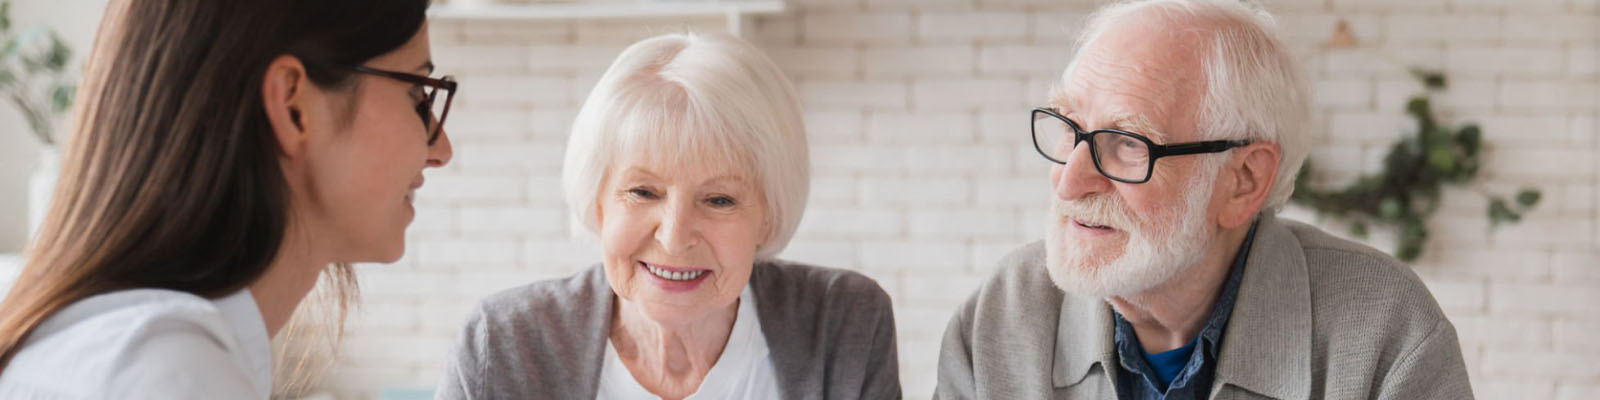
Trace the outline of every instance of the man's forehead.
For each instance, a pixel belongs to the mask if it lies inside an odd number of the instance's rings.
[[[1170,62],[1155,57],[1171,57],[1156,54],[1091,44],[1075,63],[1073,68],[1064,74],[1062,83],[1051,93],[1050,103],[1064,112],[1079,114],[1080,122],[1096,124],[1085,129],[1117,128],[1150,135],[1152,139],[1165,138],[1164,125],[1176,122],[1170,120],[1199,104],[1200,97],[1204,95],[1200,63],[1184,62]]]
[[[1106,70],[1127,74],[1136,74],[1148,79],[1171,85],[1189,81],[1198,76],[1203,64],[1205,49],[1210,48],[1210,38],[1215,34],[1210,22],[1178,17],[1159,10],[1147,9],[1124,16],[1094,37],[1079,50],[1073,61],[1104,64]]]

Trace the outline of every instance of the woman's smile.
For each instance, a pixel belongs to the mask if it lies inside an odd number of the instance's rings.
[[[685,292],[695,290],[714,273],[709,269],[692,267],[681,267],[656,264],[639,261],[637,266],[644,271],[653,285],[667,292]]]

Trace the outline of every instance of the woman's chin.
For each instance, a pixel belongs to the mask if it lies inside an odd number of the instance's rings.
[[[643,314],[651,320],[664,325],[674,325],[695,322],[719,307],[716,305],[708,304],[714,300],[708,298],[692,299],[682,293],[650,293],[635,302]]]
[[[404,240],[399,240],[386,243],[361,255],[354,257],[349,257],[339,262],[348,263],[365,263],[392,264],[398,262],[404,257],[406,246]]]

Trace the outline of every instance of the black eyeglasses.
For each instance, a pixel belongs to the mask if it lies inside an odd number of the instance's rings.
[[[416,106],[415,110],[423,121],[428,145],[432,146],[440,136],[444,122],[458,85],[452,76],[445,76],[437,79],[408,73],[376,69],[363,66],[354,66],[354,71],[388,78],[423,86],[425,90],[422,101]],[[446,92],[442,103],[436,101],[440,90]]]
[[[1094,164],[1098,172],[1110,179],[1121,182],[1134,184],[1145,183],[1150,179],[1155,161],[1163,157],[1194,154],[1216,153],[1250,144],[1249,140],[1222,140],[1159,145],[1142,135],[1117,129],[1103,129],[1085,132],[1080,125],[1050,108],[1038,108],[1032,111],[1032,137],[1036,150],[1049,161],[1065,165],[1068,157],[1078,144],[1087,141]]]

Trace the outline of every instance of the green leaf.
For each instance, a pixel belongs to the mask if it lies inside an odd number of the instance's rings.
[[[20,48],[20,42],[15,38],[8,38],[2,43],[0,43],[0,60],[8,60],[17,56]]]
[[[1480,127],[1474,124],[1467,124],[1460,129],[1457,134],[1457,141],[1463,148],[1468,155],[1474,156],[1478,154],[1482,144],[1482,133]]]
[[[0,31],[9,31],[11,27],[10,8],[11,3],[10,0],[5,0],[0,3]]]
[[[1476,175],[1479,170],[1480,164],[1475,156],[1467,160],[1463,167],[1463,178],[1469,178]]]
[[[70,84],[55,87],[51,95],[52,105],[52,111],[56,113],[64,112],[70,109],[75,93],[76,88]]]
[[[71,50],[59,36],[53,30],[49,36],[51,45],[43,57],[43,63],[47,70],[57,72],[63,71],[71,57]]]
[[[1420,152],[1415,141],[1408,138],[1396,143],[1385,156],[1384,165],[1386,172],[1405,171],[1411,170],[1421,161],[1420,156]]]
[[[1446,88],[1446,79],[1444,75],[1441,71],[1424,69],[1419,67],[1413,67],[1408,69],[1413,77],[1423,84],[1425,89],[1432,90],[1441,90]]]
[[[1490,223],[1490,228],[1495,229],[1500,225],[1506,223],[1519,221],[1521,216],[1509,208],[1505,200],[1501,198],[1493,198],[1488,207],[1488,216]]]
[[[1394,219],[1399,218],[1403,210],[1402,205],[1400,200],[1394,197],[1387,197],[1380,201],[1378,211],[1378,215],[1384,219]]]
[[[1523,207],[1526,208],[1532,207],[1538,203],[1541,197],[1541,192],[1535,189],[1522,189],[1516,196],[1516,202]]]
[[[1420,257],[1422,250],[1422,240],[1402,240],[1396,252],[1396,258],[1405,262],[1412,262],[1416,260]]]
[[[1413,215],[1405,217],[1400,220],[1401,226],[1400,238],[1409,238],[1419,239],[1427,237],[1427,231],[1422,220],[1418,217]]]
[[[1350,194],[1356,194],[1377,191],[1381,186],[1383,181],[1376,176],[1363,176],[1356,181],[1345,193]]]
[[[1417,118],[1427,118],[1431,119],[1431,107],[1430,100],[1424,96],[1419,95],[1411,98],[1406,107],[1407,113]]]
[[[1368,225],[1363,221],[1351,221],[1349,229],[1351,234],[1355,237],[1361,239],[1366,239],[1369,235]]]
[[[1430,169],[1436,173],[1443,175],[1448,174],[1456,169],[1456,158],[1454,153],[1451,148],[1438,147],[1430,149],[1427,159],[1427,163]]]
[[[1428,235],[1427,231],[1422,220],[1418,217],[1413,215],[1400,220],[1401,228],[1399,240],[1399,245],[1396,254],[1397,258],[1406,261],[1413,261],[1420,256]]]
[[[1446,88],[1447,84],[1445,76],[1441,73],[1435,72],[1434,73],[1430,73],[1424,76],[1422,80],[1426,88],[1434,90],[1442,90]]]

